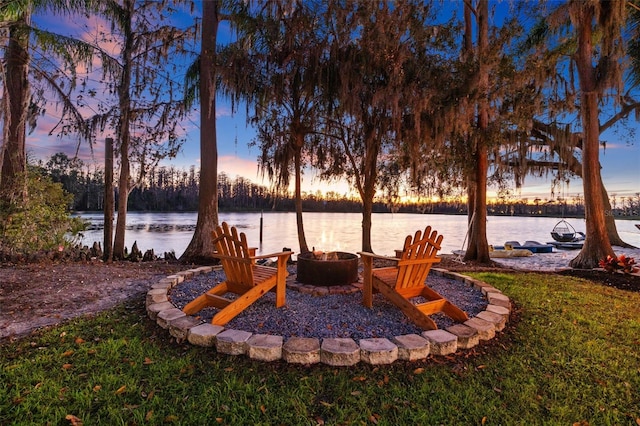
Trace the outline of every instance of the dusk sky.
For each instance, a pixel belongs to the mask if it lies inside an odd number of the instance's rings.
[[[636,135],[621,126],[603,135],[601,140],[606,141],[606,149],[601,148],[600,153],[603,180],[610,196],[631,197],[640,192],[640,124],[631,116],[629,121]],[[257,165],[258,149],[247,147],[255,134],[253,129],[247,127],[243,107],[239,108],[239,113],[232,114],[229,102],[218,96],[217,114],[219,162],[218,170],[225,173],[232,178],[242,176],[256,183],[268,185],[268,182],[261,179]],[[46,116],[40,118],[37,129],[27,137],[27,149],[32,156],[45,160],[57,152],[64,152],[71,156],[75,154],[78,141],[73,138],[61,138],[47,135],[56,120],[56,106],[48,105]],[[192,164],[199,168],[199,149],[198,110],[182,123],[186,133],[186,141],[177,157],[170,160],[165,160],[163,164],[188,169]],[[346,182],[328,183],[318,181],[313,170],[306,170],[303,179],[303,191],[317,191],[334,191],[342,195],[350,191]],[[520,192],[520,197],[532,200],[537,197],[544,199],[550,198],[550,179],[527,178],[525,185]],[[86,142],[80,146],[79,157],[88,164],[100,167],[103,163],[103,137],[96,142],[92,154]],[[575,180],[558,195],[570,198],[583,193],[581,180]],[[44,28],[59,27],[61,17],[38,17],[37,22]],[[81,20],[74,18],[67,21],[64,33],[69,35],[81,30]],[[220,29],[219,38],[228,37],[228,27],[223,25]],[[490,188],[490,196],[496,193]],[[601,122],[607,118],[603,115]],[[97,25],[95,21],[90,25]]]

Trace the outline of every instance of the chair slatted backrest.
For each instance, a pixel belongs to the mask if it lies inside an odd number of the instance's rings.
[[[396,289],[419,286],[423,286],[433,264],[439,261],[436,255],[440,249],[443,236],[438,234],[436,230],[432,231],[431,226],[427,226],[423,234],[419,229],[412,239],[410,235],[405,238],[404,248],[401,259],[398,262],[398,273],[395,286]]]
[[[229,283],[240,284],[247,286],[254,286],[252,262],[245,233],[238,234],[236,227],[229,227],[227,223],[223,223],[222,226],[217,226],[215,230],[212,232],[217,252]]]

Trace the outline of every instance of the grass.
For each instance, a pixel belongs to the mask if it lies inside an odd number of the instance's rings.
[[[212,424],[374,424],[385,425],[410,424],[488,424],[566,424],[619,425],[640,424],[640,294],[620,291],[577,279],[553,275],[485,273],[473,274],[507,293],[517,303],[517,320],[492,342],[453,358],[437,357],[414,363],[397,362],[389,366],[374,367],[362,364],[347,369],[320,365],[308,367],[256,362],[244,358],[216,354],[215,350],[171,343],[168,333],[147,319],[140,306],[123,306],[95,317],[75,320],[0,347],[0,424],[171,424],[191,425]]]

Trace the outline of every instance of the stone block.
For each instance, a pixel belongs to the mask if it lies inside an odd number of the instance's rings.
[[[495,337],[495,327],[493,323],[484,320],[477,317],[468,319],[464,324],[472,328],[476,329],[481,340],[489,340]]]
[[[511,308],[511,303],[509,298],[503,294],[491,292],[487,294],[487,296],[490,305],[491,304],[505,307],[509,309]]]
[[[315,287],[312,293],[313,296],[327,296],[329,293],[329,287],[318,286],[316,287]]]
[[[211,347],[215,346],[216,340],[217,335],[224,330],[224,327],[218,325],[214,325],[210,323],[205,323],[196,326],[190,329],[187,338],[188,342],[195,345],[205,347]]]
[[[199,275],[203,272],[198,268],[193,268],[186,271],[186,272],[190,273],[192,277],[194,277]]]
[[[216,336],[216,348],[218,352],[231,355],[245,355],[247,348],[247,342],[252,335],[252,333],[240,330],[228,329],[223,331]]]
[[[501,294],[502,292],[496,288],[492,286],[488,285],[484,284],[486,285],[479,284],[480,288],[483,295],[488,296],[489,293],[494,293]]]
[[[169,309],[173,309],[176,307],[171,303],[167,301],[163,302],[157,303],[147,305],[147,313],[150,319],[155,320],[156,320],[158,313]]]
[[[175,320],[182,317],[187,315],[179,309],[175,308],[171,308],[173,309],[164,310],[158,313],[156,320],[157,324],[162,328],[167,329],[170,327],[170,323]]]
[[[501,315],[505,318],[505,321],[509,321],[508,320],[510,313],[510,309],[502,306],[494,305],[490,304],[486,306],[486,311],[492,312]]]
[[[477,314],[476,317],[492,323],[494,324],[496,331],[502,331],[505,327],[506,323],[506,319],[502,315],[492,312],[486,310]]]
[[[151,288],[154,289],[162,289],[166,292],[170,290],[173,286],[173,284],[171,280],[170,280],[163,279],[159,281],[152,284]]]
[[[283,345],[283,354],[282,352],[283,359],[289,363],[300,364],[314,364],[320,362],[320,341],[316,338],[292,337]]]
[[[167,289],[152,289],[147,292],[146,297],[146,306],[156,303],[168,302],[167,293]]]
[[[175,285],[176,285],[183,282],[185,277],[177,274],[173,274],[175,275],[170,275],[164,278],[167,279],[172,280],[174,286]]]
[[[430,344],[428,340],[416,334],[407,334],[409,335],[396,336],[392,339],[398,348],[398,359],[403,360],[413,361],[427,358],[430,352]]]
[[[446,355],[457,352],[457,337],[453,334],[446,331],[438,329],[439,330],[431,330],[423,332],[422,336],[430,341],[430,352],[434,355]]]
[[[181,271],[175,274],[175,275],[183,277],[183,280],[186,280],[192,278],[194,275],[194,271],[192,270],[184,270],[186,271]]]
[[[390,364],[398,359],[398,347],[386,338],[368,338],[359,340],[360,350],[360,356],[362,361],[373,365],[386,364]]]
[[[352,338],[327,338],[322,341],[320,356],[322,363],[334,366],[348,366],[357,364],[360,360],[360,348]]]
[[[463,324],[455,324],[445,329],[457,337],[457,347],[461,349],[468,349],[473,347],[479,344],[480,338],[478,333],[476,329],[470,327]]]
[[[261,361],[275,361],[282,358],[283,337],[278,335],[254,334],[247,340],[247,353],[250,358]]]
[[[174,337],[180,342],[186,340],[190,329],[200,324],[202,322],[197,319],[191,316],[184,316],[170,322],[169,329],[169,333]]]
[[[195,268],[198,272],[200,274],[206,274],[211,272],[216,268],[213,266],[201,266],[197,268]]]

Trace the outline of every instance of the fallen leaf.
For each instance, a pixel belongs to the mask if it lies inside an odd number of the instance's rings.
[[[152,364],[153,362],[150,358],[146,357],[145,358],[143,364],[146,365]]]
[[[223,423],[223,419],[219,417],[218,417],[215,419],[217,423]]]
[[[75,350],[69,350],[65,351],[62,355],[62,357],[67,357],[73,355],[74,351]]]
[[[413,374],[422,374],[424,372],[424,368],[420,367],[421,368],[416,368],[413,372]]]
[[[67,364],[63,364],[62,367],[64,370],[68,370],[72,368],[73,366],[72,364],[66,363]]]
[[[263,405],[260,406],[260,410],[264,415],[266,412],[266,407]]]
[[[83,425],[83,421],[79,418],[73,415],[69,414],[65,416],[65,419],[69,421],[72,426],[79,426]]]
[[[146,413],[145,418],[146,421],[150,421],[153,417],[153,411],[151,410]]]
[[[165,417],[164,421],[167,422],[174,422],[178,420],[178,416],[174,415],[169,415]]]
[[[85,342],[85,340],[79,337],[75,339],[75,343],[77,344],[81,344]]]
[[[351,379],[354,381],[366,381],[367,379],[366,377],[362,376],[358,376]]]
[[[481,424],[484,425],[485,425],[487,421],[487,417],[485,416],[484,416],[481,421]]]
[[[93,391],[95,392],[99,392],[97,391],[101,390],[101,386],[100,385],[96,385],[93,387]]]
[[[354,396],[358,396],[362,394],[362,392],[360,391],[355,391],[351,392],[351,395]]]
[[[122,394],[126,389],[126,385],[121,386],[118,390],[115,391],[116,396],[117,395]]]

